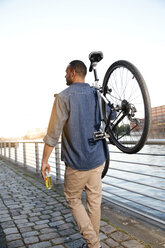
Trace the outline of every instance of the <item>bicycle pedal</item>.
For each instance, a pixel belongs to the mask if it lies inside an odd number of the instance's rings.
[[[94,140],[104,139],[105,137],[105,133],[101,131],[96,131],[98,132],[94,132],[93,137],[94,135]]]

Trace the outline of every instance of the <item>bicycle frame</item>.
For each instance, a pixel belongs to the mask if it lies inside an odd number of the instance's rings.
[[[106,98],[102,92],[102,88],[99,84],[99,80],[97,74],[96,65],[97,67],[97,62],[96,62],[92,64],[92,66],[94,74],[94,82],[93,86],[97,91],[97,93],[99,101],[99,106],[101,117],[101,122],[100,131],[94,133],[95,139],[97,139],[110,138],[110,134],[107,134],[107,128],[109,127],[109,123],[111,118],[111,115],[109,115],[109,117],[107,121],[107,125],[106,126],[103,116],[102,105],[102,101],[103,99],[105,103],[111,107],[112,107],[117,111],[122,109],[122,105],[120,108],[119,106],[115,108],[114,107],[112,103]],[[116,127],[123,119],[127,114],[127,113],[125,114],[123,110],[123,115],[119,118],[115,125],[111,128],[112,133],[113,131]],[[137,123],[136,124],[131,130],[135,129],[138,125]],[[136,119],[133,119],[132,117],[132,121],[137,122]],[[123,103],[121,104],[124,104],[124,100]],[[122,136],[121,137],[122,139]]]
[[[93,86],[97,91],[97,93],[99,101],[99,106],[101,117],[101,122],[100,131],[94,133],[94,139],[96,140],[100,139],[109,138],[110,136],[110,135],[106,133],[106,125],[103,117],[102,104],[102,99],[104,100],[106,104],[110,104],[109,100],[104,96],[102,92],[102,88],[99,84],[99,80],[97,74],[96,65],[97,67],[97,62],[95,62],[94,64],[93,62],[92,68],[93,66],[94,78],[94,82]]]

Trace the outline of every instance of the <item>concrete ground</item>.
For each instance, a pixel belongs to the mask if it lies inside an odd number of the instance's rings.
[[[67,205],[63,193],[63,185],[54,182],[53,189],[51,190],[47,190],[41,176],[36,174],[33,172],[12,163],[0,159],[0,248],[24,248],[47,248],[51,247],[62,248],[76,248],[81,247],[84,241],[78,230]],[[161,247],[165,247],[165,230],[161,227],[149,222],[149,220],[141,219],[137,216],[133,216],[127,211],[109,203],[107,201],[103,201],[102,206],[102,216],[100,232],[100,239],[103,248],[113,247],[124,248],[140,248],[151,247],[156,248]]]

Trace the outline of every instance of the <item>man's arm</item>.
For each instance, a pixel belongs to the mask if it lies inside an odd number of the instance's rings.
[[[61,133],[64,125],[67,119],[68,119],[68,115],[67,104],[64,103],[63,97],[60,97],[60,95],[58,95],[55,100],[52,111],[51,115],[47,132],[47,134],[44,138],[45,145],[44,148],[42,161],[41,172],[43,178],[45,181],[45,178],[46,170],[50,171],[50,165],[48,164],[48,160],[53,149],[56,145],[60,136]]]
[[[52,151],[54,147],[52,146],[50,146],[46,144],[44,146],[43,156],[42,158],[41,173],[43,178],[45,181],[46,171],[47,169],[48,171],[49,173],[50,171],[50,165],[48,164],[48,160]]]

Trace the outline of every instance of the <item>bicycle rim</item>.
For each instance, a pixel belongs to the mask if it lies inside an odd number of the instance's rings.
[[[142,76],[138,70],[134,65],[127,61],[117,61],[110,66],[106,73],[103,83],[103,91],[104,95],[108,98],[115,108],[118,108],[117,115],[114,120],[110,121],[108,131],[111,137],[110,142],[115,144],[120,150],[126,153],[135,153],[139,151],[144,145],[146,141],[148,134],[150,125],[151,111],[150,100],[146,84]],[[107,122],[108,116],[106,109],[106,105],[103,101],[103,114],[105,122]]]

